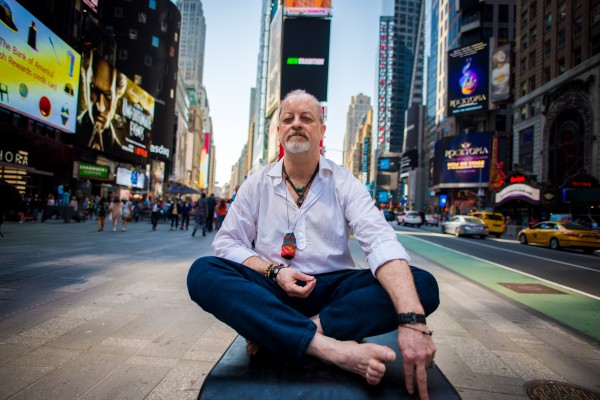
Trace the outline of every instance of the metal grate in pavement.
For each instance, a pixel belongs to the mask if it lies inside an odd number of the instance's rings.
[[[588,389],[583,387],[568,383],[548,380],[536,380],[525,383],[524,388],[526,394],[530,400],[600,400],[600,393]]]
[[[498,284],[503,286],[518,293],[539,294],[565,294],[565,293],[555,289],[549,287],[542,284],[534,284],[528,283],[530,284],[516,283],[508,283],[498,282]]]

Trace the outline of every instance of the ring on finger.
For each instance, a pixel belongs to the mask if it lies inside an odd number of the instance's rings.
[[[435,366],[435,362],[433,359],[430,364],[426,367],[429,369],[433,369]]]

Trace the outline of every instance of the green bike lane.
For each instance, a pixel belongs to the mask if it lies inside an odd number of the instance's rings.
[[[443,267],[484,286],[500,294],[553,319],[564,325],[600,342],[600,300],[592,296],[583,294],[565,287],[509,268],[500,264],[492,262],[455,250],[447,248],[407,234],[398,233],[399,238],[406,249]]]

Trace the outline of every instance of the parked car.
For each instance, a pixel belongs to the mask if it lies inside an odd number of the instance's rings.
[[[431,226],[439,226],[439,220],[437,216],[428,214],[429,215],[425,215],[425,220],[424,225]]]
[[[551,249],[570,248],[581,249],[587,254],[591,254],[600,249],[600,233],[594,231],[584,226],[570,222],[564,222],[544,221],[522,230],[518,234],[518,239],[520,243],[524,245],[531,244],[538,244],[550,247]]]
[[[505,233],[506,229],[506,225],[505,220],[503,214],[489,211],[476,211],[471,213],[468,215],[480,218],[485,223],[488,228],[490,234],[498,238]]]
[[[423,223],[423,219],[420,213],[416,211],[408,211],[406,212],[400,212],[397,216],[397,224],[407,226],[415,226],[420,227]]]
[[[486,225],[480,218],[469,216],[458,215],[453,217],[449,220],[443,223],[441,229],[442,233],[448,233],[453,234],[458,237],[463,236],[478,236],[483,239],[490,233]]]

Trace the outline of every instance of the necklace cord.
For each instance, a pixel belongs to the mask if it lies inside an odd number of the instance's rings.
[[[299,220],[300,214],[301,209],[304,201],[302,201],[299,205],[298,216],[291,231],[290,231],[289,226],[289,210],[288,201],[287,197],[288,193],[287,187],[284,187],[285,191],[286,199],[286,206],[287,224],[288,232],[292,232],[293,232]],[[303,200],[303,197],[304,193],[300,194],[296,190],[295,186],[289,177],[285,169],[285,166],[282,162],[282,169],[286,179],[291,185],[299,196]],[[309,188],[317,174],[319,170],[319,166],[318,164],[314,172],[306,186],[300,191],[303,192]],[[299,204],[296,201],[297,206]]]

